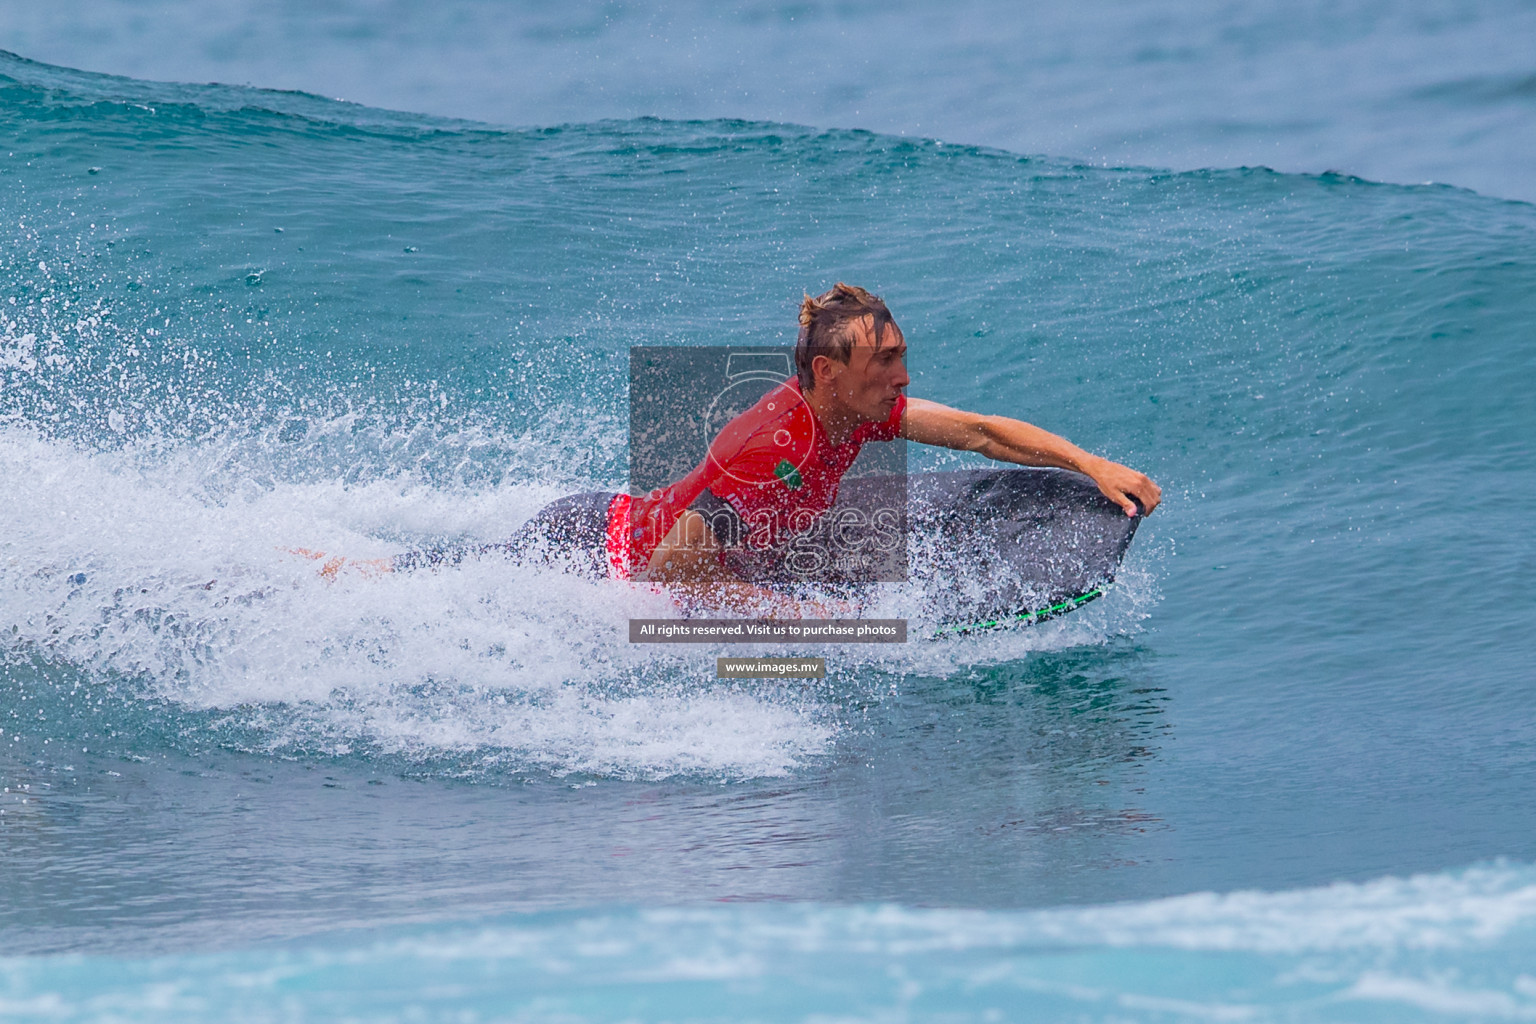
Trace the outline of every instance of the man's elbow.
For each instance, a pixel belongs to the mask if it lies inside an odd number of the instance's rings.
[[[975,421],[971,426],[971,435],[974,439],[974,444],[968,449],[990,458],[999,458],[1008,451],[1006,428],[1007,420],[1001,417],[980,415],[975,415]]]

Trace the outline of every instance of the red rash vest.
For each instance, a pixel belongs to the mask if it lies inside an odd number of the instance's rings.
[[[711,444],[706,458],[681,480],[643,496],[617,495],[609,507],[607,550],[610,576],[627,579],[646,568],[655,550],[683,512],[707,489],[735,511],[747,528],[746,545],[755,548],[772,547],[810,529],[815,520],[834,505],[842,476],[853,464],[865,442],[897,439],[906,406],[906,395],[899,396],[887,420],[860,424],[846,443],[833,446],[802,394],[798,379],[789,379],[725,426]]]

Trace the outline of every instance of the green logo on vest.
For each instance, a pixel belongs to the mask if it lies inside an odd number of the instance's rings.
[[[774,468],[774,474],[781,479],[790,490],[798,490],[803,486],[804,482],[799,470],[787,459],[782,459]]]

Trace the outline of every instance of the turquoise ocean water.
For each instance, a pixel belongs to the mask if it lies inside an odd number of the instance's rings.
[[[1297,75],[1296,118],[1269,133],[1303,167],[1198,158],[1241,134],[1167,92],[1125,103],[1165,149],[1106,161],[1043,95],[1052,147],[987,134],[997,107],[913,103],[912,87],[872,78],[860,102],[886,125],[815,110],[790,61],[771,111],[772,73],[755,63],[736,107],[699,77],[639,110],[603,106],[620,86],[553,70],[586,35],[538,36],[550,10],[490,19],[542,62],[500,90],[462,60],[480,105],[413,113],[247,86],[165,84],[35,62],[68,37],[80,63],[108,69],[142,37],[185,27],[191,51],[215,55],[237,7],[195,32],[177,7],[62,6],[53,18],[7,11],[6,31],[42,48],[0,56],[0,1015],[19,1020],[1519,1020],[1536,1016],[1536,860],[1530,511],[1536,488],[1536,183],[1517,157],[1535,136],[1534,57],[1507,42],[1536,18],[1528,4],[1389,18],[1366,6],[1318,32],[1402,76]],[[1139,531],[1117,590],[1077,614],[1027,630],[900,647],[828,648],[825,681],[720,683],[712,649],[628,647],[626,619],[666,613],[658,597],[504,564],[327,585],[291,546],[375,557],[445,541],[498,540],[556,495],[624,483],[629,345],[787,342],[799,296],[843,278],[885,295],[909,336],[914,395],[1030,419],[1156,477],[1166,503]],[[359,94],[404,86],[359,62],[406,17],[388,6],[338,5],[304,36],[296,7],[262,28],[346,71]],[[1272,77],[1307,35],[1225,7],[1203,37],[1165,60],[1210,77],[1246,45]],[[970,65],[936,44],[933,89],[1008,89],[1034,80],[978,44]],[[794,19],[859,23],[810,4],[751,12],[765,52],[793,52]],[[445,69],[490,15],[468,3],[442,39],[426,33],[412,59]],[[1331,154],[1366,112],[1396,130],[1372,136],[1383,182]],[[866,26],[872,54],[900,54],[929,22],[902,7]],[[1132,96],[1140,73],[1067,47],[1062,71]],[[1063,39],[1095,25],[1019,15],[995,37]],[[630,97],[689,68],[674,46],[658,73],[632,67]],[[881,611],[921,619],[914,594],[891,586]],[[623,36],[636,8],[613,7],[596,37]],[[1482,39],[1484,90],[1465,85]],[[1449,39],[1441,64],[1404,61]],[[913,450],[917,469],[965,462]],[[245,42],[230,67],[266,68]],[[529,110],[490,109],[528,89]]]

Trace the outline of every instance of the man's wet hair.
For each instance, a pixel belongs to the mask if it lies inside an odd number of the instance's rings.
[[[803,391],[811,391],[814,381],[811,365],[815,356],[824,355],[845,365],[849,363],[854,342],[853,324],[868,318],[873,317],[872,329],[876,349],[880,347],[888,325],[900,333],[889,310],[881,298],[860,287],[838,282],[832,289],[816,297],[805,296],[799,311],[799,327],[795,356],[799,382]]]

